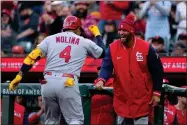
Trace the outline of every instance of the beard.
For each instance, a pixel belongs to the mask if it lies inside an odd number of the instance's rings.
[[[88,11],[83,9],[79,9],[75,12],[77,13],[74,15],[80,18],[86,18],[87,17],[87,13]]]
[[[124,35],[120,36],[120,39],[122,43],[127,44],[129,41],[130,43],[130,41],[132,38],[131,34],[127,34],[129,35]]]

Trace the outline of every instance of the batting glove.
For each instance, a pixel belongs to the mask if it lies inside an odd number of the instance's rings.
[[[101,35],[101,34],[97,26],[96,25],[92,25],[88,27],[89,31],[92,32],[95,37],[99,35]]]
[[[74,86],[74,80],[73,79],[68,77],[64,85],[64,86],[69,87]]]
[[[9,85],[9,90],[15,90],[20,82],[22,78],[23,77],[19,74],[18,73],[14,79],[13,79]]]

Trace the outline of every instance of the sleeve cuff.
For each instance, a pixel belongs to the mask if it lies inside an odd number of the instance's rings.
[[[106,80],[102,78],[97,78],[94,82],[95,85],[98,81],[103,81],[105,85],[106,81]]]
[[[162,94],[158,91],[154,91],[153,94],[155,96],[156,96],[160,97],[161,95]]]

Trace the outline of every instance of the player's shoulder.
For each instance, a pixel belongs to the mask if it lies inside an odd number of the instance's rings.
[[[87,42],[93,43],[95,42],[87,38],[83,38],[84,41]]]
[[[86,45],[90,43],[93,43],[93,41],[89,39],[82,36],[77,35],[77,36],[80,40],[82,44]]]
[[[61,33],[57,33],[57,34],[50,35],[46,37],[45,38],[44,40],[48,40],[47,39],[49,40],[50,39],[52,39],[59,35]]]
[[[63,36],[67,35],[66,34],[65,32],[59,32],[61,33],[57,33],[52,35],[47,36],[45,39],[46,40],[51,41],[49,40],[56,39],[56,37]]]
[[[148,46],[151,44],[143,39],[136,37],[135,39],[137,43],[140,43],[141,45]]]
[[[75,37],[81,40],[84,40],[85,38],[72,32],[71,32],[65,31],[67,32],[62,32],[58,34],[55,35],[65,36],[74,37]]]
[[[45,38],[55,38],[56,36],[60,36],[64,35],[64,32],[59,32],[61,33],[55,33],[57,34],[50,35],[47,37]]]

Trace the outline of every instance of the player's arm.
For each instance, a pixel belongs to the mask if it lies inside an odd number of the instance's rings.
[[[36,48],[24,59],[23,64],[19,72],[16,76],[14,80],[12,81],[11,82],[9,86],[9,90],[15,90],[17,87],[22,78],[23,74],[29,71],[32,67],[34,63],[43,57],[43,55],[41,49],[39,49],[38,47]]]
[[[37,47],[38,48],[36,48],[24,59],[23,64],[21,68],[20,72],[22,72],[22,74],[23,74],[29,71],[32,67],[34,63],[42,58],[43,56],[41,49]]]
[[[109,78],[111,78],[113,71],[113,65],[110,52],[110,48],[107,48],[105,56],[102,61],[102,63],[98,78],[98,79],[95,80],[96,84],[98,83],[96,82],[103,81],[104,84],[107,80],[108,81]]]
[[[153,84],[153,88],[154,94],[159,96],[160,93],[162,88],[163,78],[164,74],[163,67],[161,61],[159,57],[156,53],[153,47],[150,44],[149,49],[149,50],[147,58],[148,68],[152,78]]]
[[[96,44],[100,47],[101,47],[103,51],[102,52],[102,53],[99,58],[103,58],[105,55],[105,48],[104,44],[102,40],[101,34],[97,26],[96,25],[92,25],[88,27],[89,31],[92,32],[96,39]]]
[[[102,53],[99,58],[104,58],[105,56],[105,47],[103,42],[102,39],[101,35],[97,35],[99,36],[96,36],[96,44],[103,49]]]
[[[15,90],[17,87],[22,78],[23,74],[27,72],[32,68],[33,64],[41,58],[45,56],[47,53],[48,45],[48,41],[51,41],[47,39],[49,38],[48,37],[44,39],[30,54],[24,59],[23,64],[20,71],[16,76],[11,82],[9,86],[9,90]]]

